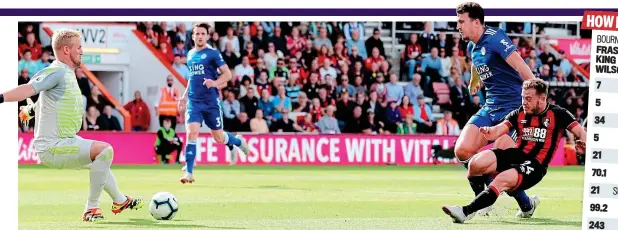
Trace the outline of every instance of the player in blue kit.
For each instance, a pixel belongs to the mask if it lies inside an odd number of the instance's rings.
[[[235,136],[223,130],[223,121],[222,110],[220,106],[219,88],[223,88],[232,77],[230,70],[224,61],[220,52],[207,44],[209,37],[209,25],[205,23],[198,23],[193,26],[192,31],[192,38],[196,46],[187,53],[187,64],[190,71],[190,75],[187,87],[182,97],[179,101],[179,110],[184,112],[186,104],[186,124],[188,139],[185,149],[186,159],[186,170],[185,175],[180,179],[181,183],[194,183],[193,171],[196,149],[196,141],[203,121],[211,131],[211,135],[217,143],[223,144],[227,145],[232,154],[232,161],[234,162],[238,151],[234,146],[238,147],[245,154],[249,154],[249,147],[244,139],[239,135]],[[223,74],[219,76],[218,70]]]
[[[490,142],[479,132],[479,127],[498,125],[506,115],[520,106],[522,101],[521,92],[523,81],[534,78],[533,73],[517,51],[517,47],[506,34],[503,30],[484,25],[484,10],[478,3],[468,2],[459,5],[456,10],[458,18],[457,28],[461,34],[463,39],[469,41],[467,50],[471,57],[472,61],[471,71],[472,75],[469,87],[471,94],[476,94],[480,88],[481,80],[486,89],[486,103],[476,114],[472,116],[464,128],[455,145],[455,155],[467,169],[468,160]],[[517,213],[517,217],[524,218],[530,218],[539,203],[538,197],[528,197],[523,190],[517,190],[508,194],[515,198],[521,210]],[[495,141],[494,147],[504,149],[515,146],[516,134],[512,132],[507,135],[503,135]],[[476,196],[486,188],[477,188],[473,185],[484,184],[488,186],[491,180],[488,175],[469,177],[470,184]],[[478,215],[485,215],[490,211],[491,207],[480,211]]]

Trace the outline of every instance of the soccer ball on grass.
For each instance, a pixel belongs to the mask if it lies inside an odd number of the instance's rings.
[[[179,205],[174,195],[168,192],[159,192],[154,195],[151,200],[149,205],[150,213],[155,219],[160,220],[172,220],[178,211]]]

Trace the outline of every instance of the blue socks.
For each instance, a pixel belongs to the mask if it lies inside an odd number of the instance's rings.
[[[517,202],[521,210],[521,211],[526,212],[531,210],[532,208],[528,195],[522,190],[517,190],[509,194],[509,196],[513,197]]]
[[[241,144],[241,140],[237,138],[230,133],[229,132],[225,132],[225,139],[224,144],[225,144],[231,149],[235,146],[239,147]]]
[[[185,145],[186,161],[186,168],[187,172],[192,174],[194,166],[196,153],[196,140],[189,140],[187,143],[186,147]]]

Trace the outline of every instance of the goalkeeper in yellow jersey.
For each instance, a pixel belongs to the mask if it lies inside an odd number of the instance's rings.
[[[484,10],[479,4],[471,2],[459,4],[456,10],[458,18],[457,28],[461,34],[463,39],[468,41],[467,50],[472,60],[472,76],[469,87],[471,95],[476,94],[480,88],[481,80],[486,90],[486,101],[482,108],[474,115],[470,119],[463,129],[455,145],[455,154],[458,159],[467,168],[469,161],[480,149],[490,143],[479,130],[480,127],[489,127],[499,124],[508,113],[520,107],[522,102],[522,85],[524,81],[534,77],[532,72],[517,51],[517,47],[506,34],[503,30],[484,25]],[[517,200],[521,211],[516,216],[524,218],[531,217],[534,210],[539,201],[537,197],[528,197],[523,191],[519,190],[508,193]],[[488,175],[469,177],[468,179],[476,197],[491,181]],[[502,149],[514,147],[516,134],[512,132],[507,135],[503,135],[495,141],[494,147]],[[481,211],[478,215],[483,215],[489,211],[491,207]]]
[[[52,47],[57,60],[48,67],[36,73],[28,84],[21,85],[0,95],[0,103],[21,101],[39,93],[37,104],[29,101],[29,105],[21,108],[19,116],[22,122],[27,123],[31,118],[30,112],[34,110],[36,115],[34,131],[34,147],[42,163],[49,167],[60,169],[90,168],[90,187],[85,209],[82,217],[82,221],[94,221],[103,219],[102,211],[99,207],[99,199],[103,190],[113,199],[112,212],[117,214],[127,209],[140,209],[143,205],[142,199],[133,198],[125,195],[119,190],[116,180],[110,169],[113,160],[114,152],[113,148],[107,143],[80,138],[77,134],[82,125],[84,109],[81,92],[76,79],[75,69],[80,67],[82,54],[81,35],[77,30],[60,29],[52,35]]]

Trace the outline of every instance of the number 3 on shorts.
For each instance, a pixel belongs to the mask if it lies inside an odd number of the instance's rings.
[[[220,127],[221,125],[221,117],[217,117],[216,119],[217,125],[215,126]]]

